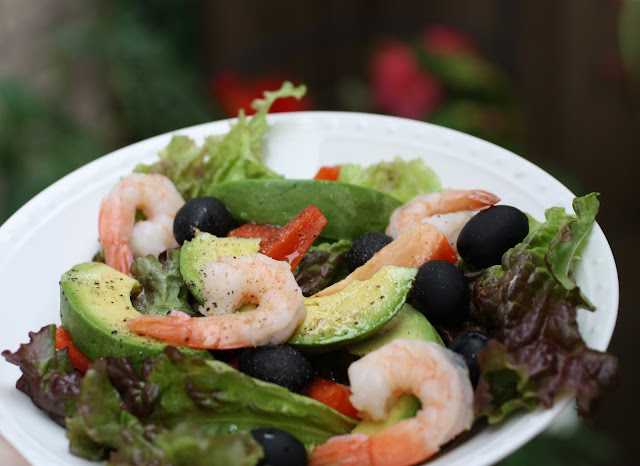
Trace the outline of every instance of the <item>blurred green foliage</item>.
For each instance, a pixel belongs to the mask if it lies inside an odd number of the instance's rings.
[[[103,146],[99,140],[79,128],[72,119],[61,111],[59,106],[46,102],[31,90],[14,80],[5,80],[0,83],[0,200],[0,222],[2,222],[21,205],[47,186],[63,176],[101,153]]]
[[[86,23],[66,32],[61,38],[60,52],[72,67],[73,61],[80,60],[95,69],[111,99],[117,127],[126,133],[123,143],[128,143],[180,128],[220,118],[222,114],[213,104],[207,93],[206,78],[202,57],[204,28],[197,27],[200,15],[200,3],[195,1],[163,0],[152,2],[114,0],[96,2],[96,6]]]
[[[208,94],[202,56],[204,28],[198,27],[201,2],[173,0],[145,1],[94,1],[89,14],[80,21],[62,29],[51,45],[51,90],[44,96],[15,78],[4,76],[0,82],[0,222],[6,220],[10,214],[45,187],[76,168],[115,148],[152,136],[180,128],[221,118],[222,114]],[[106,97],[106,105],[98,121],[79,121],[73,111],[74,87],[73,72],[79,68],[91,70],[98,82],[94,83]]]

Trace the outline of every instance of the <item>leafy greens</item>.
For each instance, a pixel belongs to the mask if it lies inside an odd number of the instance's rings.
[[[617,359],[612,355],[589,349],[581,338],[576,317],[578,308],[594,309],[576,284],[573,271],[581,245],[592,226],[599,206],[596,193],[574,199],[575,215],[565,213],[564,209],[556,207],[548,209],[545,215],[546,221],[533,230],[523,241],[505,254],[501,264],[484,270],[475,280],[472,287],[471,317],[496,337],[478,356],[484,374],[476,391],[476,410],[479,415],[486,415],[490,422],[498,422],[515,409],[523,407],[531,409],[540,401],[549,408],[557,394],[571,393],[576,395],[579,412],[589,415],[593,403],[604,389],[615,385],[618,372]]]
[[[284,82],[280,90],[264,92],[264,98],[255,100],[251,106],[257,111],[250,119],[240,110],[237,121],[231,124],[230,129],[226,134],[206,137],[202,146],[198,146],[194,140],[182,135],[174,136],[166,148],[159,153],[159,160],[151,165],[140,164],[135,168],[134,172],[145,173],[155,172],[168,176],[186,200],[202,195],[213,185],[229,181],[259,178],[282,178],[282,176],[272,171],[262,163],[260,141],[267,128],[266,116],[273,102],[279,98],[292,97],[299,99],[306,93],[306,86],[295,87],[289,82]]]
[[[6,350],[1,353],[7,361],[20,367],[22,374],[15,386],[29,396],[35,405],[47,412],[52,419],[60,425],[64,425],[64,417],[75,408],[75,397],[79,393],[82,380],[82,373],[76,370],[71,363],[67,348],[57,350],[55,346],[55,325],[44,326],[39,332],[29,332],[30,342],[22,345],[15,353]]]
[[[254,464],[262,455],[262,449],[251,437],[250,430],[260,427],[274,427],[291,433],[309,448],[335,435],[347,433],[356,425],[354,420],[310,398],[289,392],[286,388],[248,377],[222,362],[184,356],[176,347],[167,347],[164,354],[146,360],[139,374],[126,358],[108,357],[95,361],[84,376],[72,367],[66,350],[55,350],[55,325],[50,325],[31,335],[31,341],[14,353],[7,351],[2,353],[7,360],[22,367],[23,375],[18,383],[37,405],[66,427],[72,454],[92,460],[108,459],[111,464],[145,465],[150,464],[172,465],[189,464]]]
[[[174,310],[179,310],[192,315],[198,315],[192,309],[189,303],[189,290],[181,274],[179,262],[180,250],[168,250],[166,254],[166,260],[162,263],[152,255],[137,258],[131,265],[131,274],[142,286],[144,291],[133,299],[133,305],[140,314],[165,315]]]
[[[387,193],[404,203],[417,195],[432,192],[436,192],[442,189],[441,181],[438,175],[420,159],[405,160],[397,155],[392,161],[384,161],[364,167],[358,164],[346,163],[341,165],[338,181],[362,186],[378,190]]]

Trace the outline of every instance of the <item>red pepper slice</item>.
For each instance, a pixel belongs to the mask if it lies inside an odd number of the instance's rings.
[[[63,327],[58,326],[56,329],[56,333],[55,340],[57,349],[68,347],[69,356],[72,364],[75,368],[85,373],[92,362],[87,356],[82,353],[72,341],[70,337]]]
[[[261,238],[265,240],[277,233],[282,228],[274,225],[256,223],[254,222],[248,222],[230,231],[227,236],[231,237],[250,238]]]
[[[278,260],[287,261],[291,266],[292,271],[297,266],[327,223],[327,220],[319,209],[312,205],[309,205],[275,234],[262,242],[260,252],[274,259]]]
[[[356,418],[358,414],[358,410],[354,407],[350,401],[350,397],[352,393],[349,387],[326,378],[315,376],[306,390],[305,395],[330,407],[349,417]]]
[[[322,166],[318,171],[314,177],[314,179],[319,180],[324,180],[337,181],[339,177],[341,166]]]

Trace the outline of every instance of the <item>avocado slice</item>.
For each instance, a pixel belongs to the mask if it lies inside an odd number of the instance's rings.
[[[399,200],[387,194],[370,188],[334,181],[302,179],[248,179],[217,184],[212,186],[207,194],[221,199],[237,220],[271,224],[283,226],[311,203],[321,211],[328,221],[320,236],[332,239],[348,239],[353,240],[367,232],[384,232],[390,216],[394,209],[402,204]]]
[[[364,281],[355,280],[342,290],[336,293],[320,297],[309,297],[304,300],[307,310],[307,317],[287,343],[307,352],[320,352],[327,351],[365,339],[377,331],[393,318],[403,305],[418,269],[393,266],[384,266],[369,279]]]
[[[75,266],[62,275],[60,283],[61,294],[60,303],[60,313],[62,325],[80,351],[93,360],[109,355],[129,358],[134,366],[140,368],[145,358],[156,356],[162,352],[167,344],[158,340],[131,332],[126,324],[128,320],[140,315],[131,302],[131,296],[141,292],[141,286],[136,280],[102,263],[94,262],[86,262]],[[188,355],[210,358],[210,354],[206,351],[187,348],[179,348]]]
[[[200,304],[204,303],[202,294],[203,280],[200,271],[205,263],[213,261],[222,256],[228,256],[249,255],[259,253],[261,240],[257,238],[218,237],[209,233],[203,232],[198,232],[192,240],[184,242],[181,249],[180,258],[180,271],[185,282],[193,295]]]
[[[410,418],[415,416],[416,412],[420,409],[421,405],[420,401],[415,396],[407,394],[400,396],[395,404],[390,410],[386,419],[378,421],[369,420],[361,421],[352,431],[352,433],[362,433],[368,435],[372,435],[404,419]]]
[[[368,353],[375,350],[396,339],[425,340],[435,342],[445,346],[439,334],[424,315],[408,304],[406,302],[396,316],[371,337],[352,346],[346,350],[350,353],[359,356],[363,356]]]

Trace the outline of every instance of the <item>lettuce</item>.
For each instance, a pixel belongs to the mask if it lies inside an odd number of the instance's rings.
[[[564,209],[555,207],[547,210],[546,219],[520,243],[503,255],[502,264],[488,268],[478,275],[472,285],[472,298],[471,317],[495,337],[478,355],[483,374],[476,390],[476,411],[479,416],[487,416],[491,423],[499,422],[512,411],[522,408],[532,409],[540,402],[549,408],[558,393],[570,393],[576,395],[578,408],[581,414],[589,415],[602,390],[611,388],[616,384],[618,375],[618,361],[613,355],[588,349],[580,334],[576,317],[578,308],[595,309],[576,284],[573,271],[582,244],[593,224],[599,205],[596,193],[574,199],[573,206],[575,215],[565,213]]]
[[[30,397],[34,404],[46,412],[57,423],[64,426],[65,417],[75,409],[75,396],[79,393],[82,380],[82,373],[76,370],[71,363],[67,348],[57,350],[55,346],[55,339],[56,325],[44,326],[39,332],[29,332],[30,342],[25,344],[21,344],[19,349],[13,353],[7,350],[3,351],[2,355],[7,361],[20,367],[22,375],[16,383],[16,387]]]
[[[343,239],[333,243],[322,243],[311,247],[302,260],[294,272],[296,280],[302,291],[303,296],[307,297],[311,296],[335,282],[337,278],[344,278],[348,273],[348,271],[343,263],[343,259],[351,245],[351,241]]]
[[[141,257],[133,261],[131,268],[131,274],[142,286],[144,291],[134,298],[133,305],[140,314],[165,315],[174,310],[179,310],[192,315],[199,315],[193,311],[189,303],[190,292],[181,274],[179,264],[180,250],[168,250],[166,254],[166,260],[162,263],[152,255]]]
[[[93,460],[108,459],[110,464],[143,465],[151,464],[184,465],[201,464],[224,465],[232,463],[247,466],[255,464],[262,455],[262,449],[253,439],[249,432],[211,436],[187,419],[174,425],[167,425],[160,420],[152,420],[146,423],[132,412],[122,409],[122,405],[131,405],[131,401],[122,397],[111,380],[119,382],[121,391],[124,380],[128,381],[127,390],[136,389],[139,394],[145,387],[144,382],[135,376],[133,370],[121,371],[122,361],[117,358],[109,358],[96,361],[86,374],[77,402],[78,410],[67,422],[67,436],[70,441],[70,450],[74,455]],[[150,399],[159,398],[151,394]]]
[[[262,449],[252,438],[250,431],[258,427],[272,427],[290,432],[309,448],[334,436],[347,433],[354,427],[356,421],[313,399],[291,392],[283,387],[249,377],[219,361],[184,356],[177,348],[168,346],[163,354],[146,360],[139,373],[125,357],[106,357],[93,362],[84,375],[72,367],[66,350],[55,350],[55,324],[30,334],[31,340],[14,353],[5,350],[2,355],[10,362],[20,366],[23,373],[17,384],[36,404],[67,429],[71,454],[92,460],[107,459],[110,464],[146,465],[215,464],[254,465],[263,454]]]
[[[347,163],[341,165],[338,181],[363,186],[384,192],[396,198],[402,202],[406,202],[416,195],[442,190],[440,177],[430,168],[426,165],[422,159],[405,160],[397,155],[391,162],[384,161],[365,167],[358,164]]]
[[[264,99],[256,99],[251,105],[257,112],[249,119],[241,110],[235,123],[231,124],[230,130],[226,134],[207,137],[201,147],[188,137],[183,135],[177,135],[173,137],[167,147],[160,151],[158,161],[150,165],[140,164],[133,171],[141,173],[160,173],[170,178],[185,200],[200,196],[207,192],[210,186],[227,181],[260,178],[282,178],[262,163],[260,141],[267,128],[266,116],[273,102],[280,98],[293,97],[300,99],[306,92],[306,86],[295,87],[289,82],[285,82],[278,91],[264,91]]]

